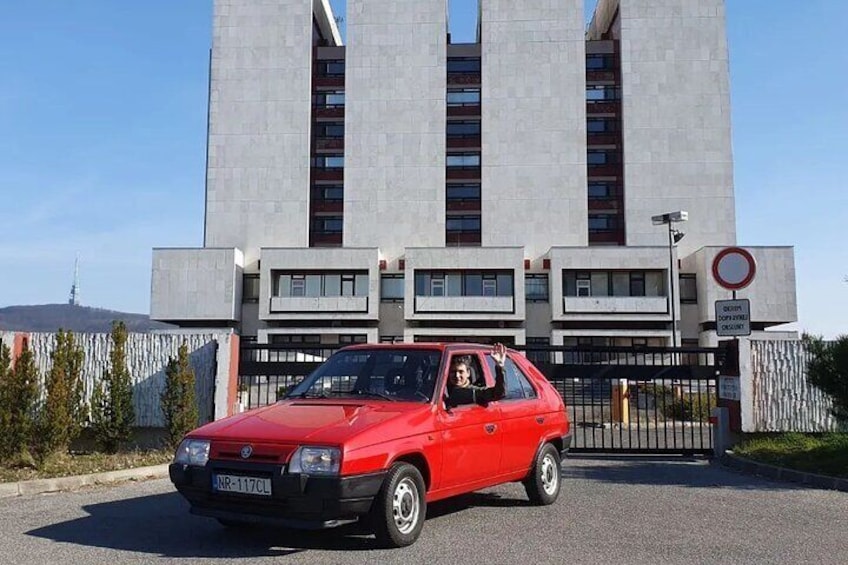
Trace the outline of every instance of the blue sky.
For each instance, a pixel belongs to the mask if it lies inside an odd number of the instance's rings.
[[[82,301],[87,305],[134,312],[148,312],[152,247],[198,247],[202,245],[208,55],[211,32],[211,0],[120,2],[112,0],[33,0],[8,3],[0,20],[0,246],[0,306],[66,302],[72,279],[75,254],[80,254]],[[848,20],[848,3],[832,0],[727,0],[733,113],[733,135],[739,244],[744,245],[795,245],[800,328],[829,336],[848,332],[848,209],[848,52],[844,42],[844,22]],[[451,0],[451,22],[455,39],[472,38],[474,0]]]

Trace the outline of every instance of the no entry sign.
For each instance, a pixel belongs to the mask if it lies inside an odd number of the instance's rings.
[[[713,260],[712,267],[713,277],[719,285],[729,290],[735,291],[747,287],[754,279],[756,272],[756,263],[754,257],[747,250],[737,247],[729,247],[720,251]]]

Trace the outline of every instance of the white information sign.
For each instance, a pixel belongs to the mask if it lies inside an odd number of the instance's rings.
[[[740,389],[740,378],[732,376],[719,376],[719,390],[718,395],[721,399],[737,401],[741,400]]]
[[[748,299],[738,299],[736,300],[720,300],[715,302],[716,331],[718,336],[745,336],[750,335],[751,331],[750,324],[750,303]]]

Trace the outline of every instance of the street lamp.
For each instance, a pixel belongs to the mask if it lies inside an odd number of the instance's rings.
[[[673,246],[681,240],[685,234],[678,230],[674,229],[674,224],[684,222],[688,220],[688,212],[684,211],[677,211],[664,214],[652,216],[652,221],[653,225],[668,225],[669,272],[669,277],[668,275],[672,323],[672,339],[673,347],[677,348],[677,326],[674,289],[673,268]]]

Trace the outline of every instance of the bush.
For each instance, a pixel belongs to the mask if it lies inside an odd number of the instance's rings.
[[[72,332],[59,331],[56,338],[56,345],[52,355],[52,366],[45,383],[46,393],[46,400],[40,416],[38,446],[43,455],[58,451],[67,451],[69,444],[79,436],[88,413],[83,401],[83,392],[82,371],[85,355],[83,349],[76,344]]]
[[[9,429],[11,421],[11,414],[12,402],[8,393],[11,368],[11,353],[8,347],[0,340],[0,460],[4,459],[10,450],[9,445]]]
[[[663,413],[666,418],[682,421],[704,422],[708,422],[711,415],[712,409],[716,407],[716,398],[714,394],[709,394],[702,392],[696,393],[687,393],[678,398],[668,397],[664,406]]]
[[[23,350],[11,371],[5,369],[2,390],[4,410],[2,437],[4,437],[2,458],[11,462],[13,466],[34,466],[34,461],[30,452],[34,433],[36,403],[38,399],[38,373],[33,353],[25,342]],[[8,361],[9,356],[7,347],[0,362]]]
[[[177,358],[169,358],[168,364],[166,368],[166,377],[165,388],[161,395],[161,407],[166,421],[167,439],[171,447],[176,447],[185,434],[197,427],[199,418],[195,394],[195,375],[189,361],[188,348],[184,342],[179,348]]]
[[[820,337],[805,335],[803,339],[806,349],[810,352],[811,356],[807,364],[807,377],[809,382],[831,398],[833,405],[831,412],[838,422],[848,425],[848,335],[842,335],[832,342],[826,342]]]
[[[132,398],[132,382],[126,363],[125,347],[128,335],[124,322],[114,322],[111,334],[113,345],[110,355],[110,369],[106,371],[101,381],[97,383],[93,391],[91,401],[91,426],[97,442],[106,453],[115,453],[130,437],[135,416]]]

